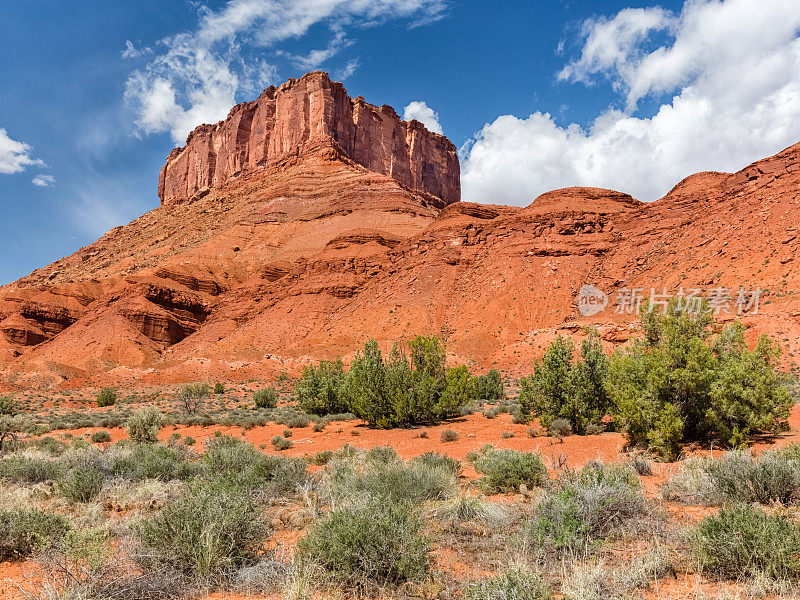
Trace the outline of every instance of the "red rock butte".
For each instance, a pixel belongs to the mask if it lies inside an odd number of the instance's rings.
[[[636,335],[635,313],[615,311],[614,298],[622,289],[671,290],[717,287],[763,289],[759,313],[743,316],[750,340],[765,331],[783,344],[788,367],[800,350],[800,269],[793,268],[800,246],[800,144],[732,173],[701,173],[686,178],[656,202],[642,203],[624,193],[596,188],[567,188],[541,194],[524,208],[459,202],[459,171],[454,145],[416,122],[402,122],[390,107],[377,108],[347,94],[323,73],[313,73],[264,92],[258,100],[235,107],[225,121],[195,129],[184,148],[172,151],[160,177],[161,204],[127,225],[116,227],[95,242],[0,289],[0,391],[59,385],[159,383],[267,378],[284,371],[296,373],[312,360],[352,355],[370,337],[383,347],[421,333],[444,337],[451,358],[481,372],[493,367],[524,375],[556,334],[581,335],[583,325],[596,325],[608,349]],[[592,316],[581,316],[576,295],[584,284],[592,284],[609,295],[608,309]]]
[[[181,203],[208,192],[211,187],[221,187],[235,179],[318,150],[322,146],[329,147],[368,169],[391,177],[410,189],[430,194],[446,205],[460,200],[460,172],[456,147],[445,137],[429,131],[418,120],[402,121],[392,107],[370,105],[361,97],[352,100],[341,83],[333,82],[326,73],[317,71],[265,90],[257,100],[236,105],[225,120],[214,125],[202,124],[189,134],[185,148],[175,148],[169,155],[160,175],[158,189],[162,204]]]

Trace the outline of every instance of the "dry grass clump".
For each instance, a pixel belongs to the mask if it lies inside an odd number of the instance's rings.
[[[793,445],[785,448],[766,451],[756,459],[749,451],[732,451],[716,459],[700,458],[687,461],[682,471],[662,487],[662,494],[666,499],[695,504],[709,505],[734,502],[767,504],[776,503],[789,504],[796,501],[800,492],[800,447]]]

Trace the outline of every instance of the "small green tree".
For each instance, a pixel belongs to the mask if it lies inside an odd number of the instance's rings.
[[[747,350],[741,324],[734,323],[724,328],[712,344],[711,313],[705,303],[695,312],[672,300],[663,315],[644,306],[642,317],[645,337],[613,355],[608,372],[607,388],[615,408],[615,420],[623,426],[630,441],[636,445],[648,447],[669,460],[678,456],[682,444],[688,441],[706,442],[714,440],[733,446],[741,445],[757,431],[774,431],[784,427],[792,402],[781,377],[775,370],[778,351],[768,338],[762,336],[753,352]]]
[[[129,417],[127,423],[128,437],[133,441],[139,443],[154,443],[158,441],[158,435],[163,423],[163,417],[160,411],[153,407],[148,406],[136,412]]]
[[[535,366],[533,375],[521,381],[520,401],[523,414],[531,414],[539,418],[544,427],[549,428],[551,423],[558,419],[566,419],[575,433],[584,434],[589,423],[597,423],[610,411],[610,399],[605,387],[609,361],[602,349],[599,335],[595,329],[587,328],[587,336],[581,345],[580,355],[575,361],[575,346],[571,339],[560,336],[548,347],[541,362]]]
[[[374,426],[387,428],[439,420],[457,414],[460,408],[470,402],[471,394],[469,370],[464,366],[447,369],[445,362],[445,343],[435,337],[418,336],[408,344],[411,351],[409,360],[401,345],[396,343],[386,359],[382,354],[375,340],[368,341],[363,350],[356,355],[346,379],[344,391],[350,412]]]
[[[504,399],[506,395],[500,372],[495,369],[491,369],[488,373],[470,379],[470,396],[480,402],[490,402]]]
[[[346,400],[342,392],[345,375],[343,363],[340,357],[333,361],[320,361],[318,365],[309,365],[304,367],[302,375],[295,387],[299,407],[306,412],[320,415],[342,413],[347,411]]]

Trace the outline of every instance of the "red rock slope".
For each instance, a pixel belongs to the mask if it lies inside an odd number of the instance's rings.
[[[292,151],[256,167],[231,171],[205,192],[166,196],[161,206],[72,255],[0,289],[0,384],[4,387],[114,381],[181,381],[269,376],[283,370],[294,371],[313,358],[349,355],[370,336],[384,343],[421,332],[445,336],[453,358],[472,361],[478,370],[497,366],[525,373],[534,357],[559,332],[579,332],[582,324],[596,324],[610,345],[629,338],[634,316],[614,311],[615,295],[623,289],[708,289],[714,287],[763,289],[759,314],[743,317],[752,334],[765,330],[786,346],[788,363],[800,348],[800,271],[793,268],[800,242],[800,144],[734,174],[704,173],[687,178],[661,200],[645,205],[618,191],[572,187],[543,194],[525,209],[453,202],[378,171],[385,168],[368,164],[361,144],[375,137],[356,135],[350,147],[325,134],[305,140]],[[575,303],[579,288],[588,282],[610,295],[607,310],[590,317],[581,316]],[[215,145],[217,157],[236,154],[238,136],[219,136],[235,118],[201,129],[225,144]],[[441,182],[458,175],[435,156],[415,155],[422,164],[438,164]],[[312,83],[328,81],[322,74],[312,74],[292,83],[292,90],[307,80],[308,106],[314,105]],[[399,131],[420,130],[420,125],[399,123]]]

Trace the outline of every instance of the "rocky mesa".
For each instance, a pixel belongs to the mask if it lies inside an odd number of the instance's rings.
[[[403,122],[392,107],[369,105],[361,96],[352,100],[341,83],[333,82],[325,72],[311,72],[298,79],[291,79],[280,86],[267,88],[256,101],[236,105],[225,120],[213,125],[200,125],[189,135],[185,147],[173,149],[159,176],[158,194],[163,204],[179,203],[208,192],[210,188],[224,186],[237,178],[293,160],[323,146],[329,147],[368,169],[391,177],[410,189],[430,194],[446,205],[460,200],[460,179],[459,164],[455,146],[443,136],[430,132],[418,121]]]

